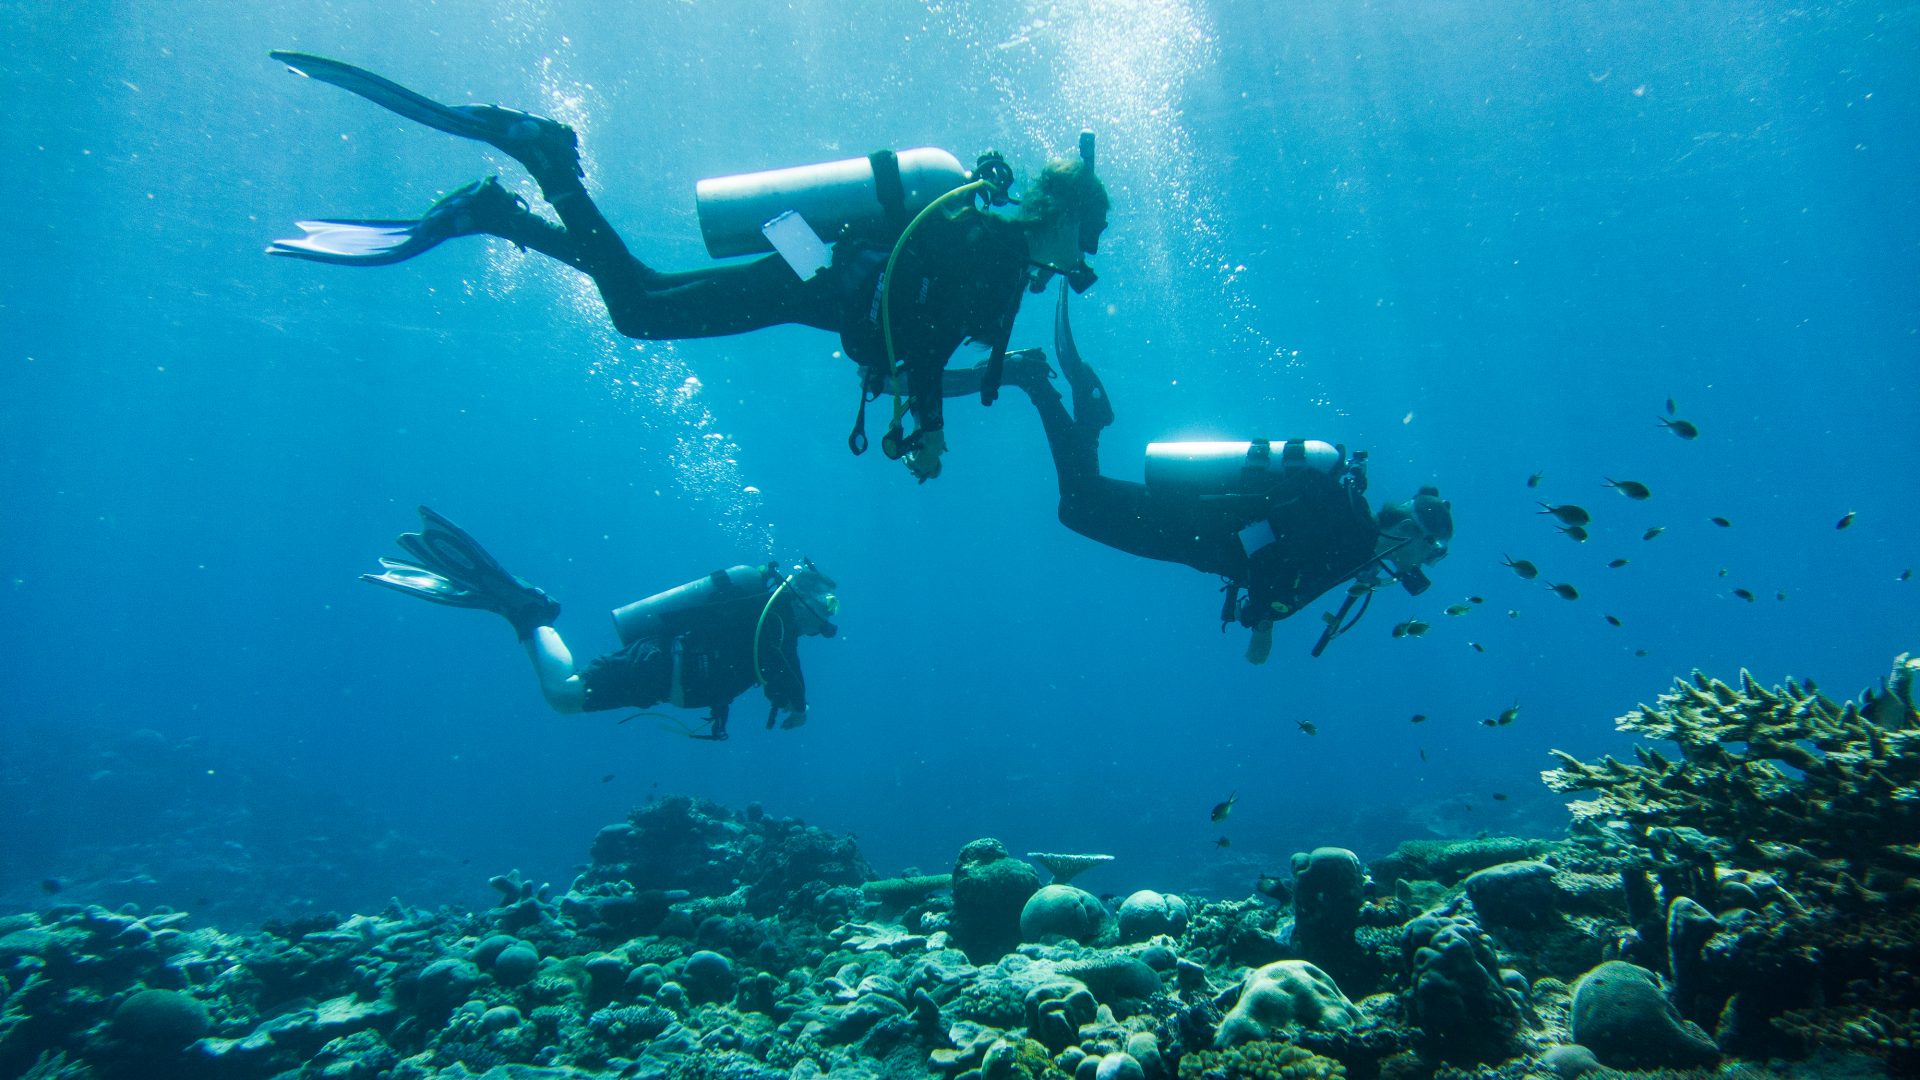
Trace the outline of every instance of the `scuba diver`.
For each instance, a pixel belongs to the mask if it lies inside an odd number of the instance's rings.
[[[1069,295],[1062,289],[1056,315],[1055,351],[1074,398],[1071,416],[1040,350],[1022,350],[1006,358],[1006,381],[1024,390],[1038,409],[1058,475],[1060,521],[1076,533],[1131,554],[1187,565],[1223,578],[1222,628],[1233,621],[1253,631],[1246,658],[1263,664],[1271,648],[1273,622],[1290,617],[1341,582],[1355,581],[1338,612],[1324,615],[1325,630],[1311,652],[1316,656],[1362,616],[1374,590],[1394,581],[1416,596],[1430,586],[1424,568],[1444,558],[1453,532],[1450,507],[1433,487],[1422,487],[1412,499],[1383,507],[1377,520],[1366,502],[1366,454],[1315,440],[1157,443],[1147,446],[1146,483],[1132,483],[1099,474],[1099,432],[1113,421],[1112,406],[1097,375],[1076,349],[1068,318]],[[1357,599],[1361,611],[1347,619]]]
[[[493,105],[446,106],[355,66],[303,53],[272,52],[294,72],[342,87],[416,123],[492,145],[524,165],[561,221],[554,225],[489,176],[444,196],[419,219],[297,221],[303,237],[272,242],[268,253],[351,266],[383,265],[410,259],[454,236],[492,235],[566,263],[594,279],[617,330],[630,337],[651,340],[728,336],[785,323],[839,332],[845,351],[862,369],[861,402],[848,444],[856,456],[866,450],[865,406],[886,392],[893,396],[893,416],[881,448],[923,481],[938,475],[945,442],[940,376],[953,352],[970,340],[992,350],[981,401],[994,402],[1010,330],[1024,292],[1059,274],[1081,291],[1095,280],[1084,256],[1096,253],[1110,203],[1095,173],[1093,134],[1081,132],[1078,158],[1049,161],[1017,202],[1011,196],[1012,170],[997,152],[984,153],[971,173],[944,150],[921,148],[817,165],[700,181],[697,201],[704,240],[715,259],[771,251],[755,261],[682,272],[659,272],[635,258],[587,194],[574,129],[557,121]],[[1006,216],[976,204],[1017,207]],[[909,411],[916,429],[903,430]]]
[[[757,684],[770,704],[766,727],[797,728],[809,715],[796,645],[803,635],[835,636],[839,605],[834,582],[807,560],[784,571],[773,564],[731,567],[617,609],[611,614],[623,648],[579,668],[554,625],[561,606],[540,589],[504,569],[474,538],[442,515],[421,506],[422,530],[396,539],[411,562],[381,557],[382,573],[362,575],[360,579],[439,604],[490,611],[507,618],[531,659],[547,704],[565,714],[670,704],[683,708],[708,708],[704,729],[684,732],[696,739],[725,741],[730,703]]]

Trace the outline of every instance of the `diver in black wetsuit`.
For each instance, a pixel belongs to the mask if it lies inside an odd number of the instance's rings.
[[[561,220],[559,226],[532,213],[492,177],[456,190],[412,221],[332,220],[298,222],[304,237],[273,242],[269,253],[348,265],[381,265],[408,259],[452,237],[486,233],[565,262],[594,278],[617,330],[630,337],[654,340],[733,335],[789,322],[836,332],[864,375],[860,419],[848,442],[863,452],[865,404],[885,391],[896,394],[896,406],[883,447],[924,481],[938,475],[945,443],[940,376],[953,352],[967,340],[983,343],[999,364],[1022,296],[1029,284],[1059,272],[1081,289],[1094,277],[1083,256],[1095,252],[1107,219],[1108,196],[1093,171],[1091,134],[1082,135],[1081,159],[1049,162],[1010,218],[973,208],[976,197],[1003,205],[1013,175],[996,154],[984,155],[963,194],[953,183],[906,197],[893,154],[875,155],[868,208],[886,215],[873,229],[850,228],[832,237],[831,263],[806,279],[781,256],[679,273],[658,272],[633,256],[585,191],[574,130],[556,121],[491,105],[445,106],[355,66],[305,54],[276,52],[294,71],[343,87],[401,115],[440,130],[489,143],[524,164]],[[946,203],[965,207],[953,213],[925,213],[910,224],[907,214]],[[997,392],[997,366],[981,391],[988,404]],[[909,435],[901,423],[908,409],[917,423]],[[895,259],[889,287],[882,272]]]
[[[1056,351],[1074,398],[1070,415],[1038,350],[1024,350],[1007,357],[1006,381],[1025,390],[1039,411],[1054,461],[1060,490],[1059,518],[1069,529],[1101,543],[1149,559],[1181,563],[1225,579],[1227,595],[1221,621],[1236,621],[1254,632],[1247,658],[1257,664],[1267,659],[1273,622],[1290,617],[1338,584],[1353,578],[1357,587],[1314,649],[1316,654],[1347,625],[1343,620],[1356,595],[1395,579],[1415,595],[1429,587],[1423,568],[1445,557],[1452,530],[1450,506],[1429,486],[1408,501],[1384,507],[1377,521],[1367,504],[1364,453],[1348,458],[1343,449],[1316,441],[1152,445],[1147,483],[1133,483],[1099,474],[1099,433],[1114,417],[1096,372],[1079,356],[1069,328],[1067,292],[1062,291],[1056,317]]]
[[[382,573],[361,575],[363,580],[442,605],[492,611],[508,619],[534,665],[545,700],[558,712],[575,713],[668,705],[708,709],[704,731],[688,732],[694,739],[725,740],[731,701],[758,684],[769,703],[767,727],[795,728],[807,722],[808,705],[796,644],[805,635],[835,636],[839,605],[835,583],[807,560],[783,572],[774,564],[731,567],[615,610],[612,617],[623,648],[578,668],[554,625],[561,607],[544,592],[504,569],[472,536],[428,507],[420,507],[422,531],[400,535],[397,542],[413,562],[381,558]]]

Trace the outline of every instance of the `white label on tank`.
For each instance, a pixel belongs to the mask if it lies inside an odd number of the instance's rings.
[[[1239,536],[1244,551],[1249,557],[1276,542],[1276,537],[1267,519],[1261,519],[1241,530]]]
[[[762,233],[802,281],[809,280],[831,263],[831,254],[827,246],[799,213],[789,210],[778,215],[763,225]]]

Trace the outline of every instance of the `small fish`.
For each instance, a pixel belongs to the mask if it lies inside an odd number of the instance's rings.
[[[1625,558],[1616,558],[1607,564],[1608,568],[1618,569],[1629,564],[1629,560]]]
[[[1498,726],[1498,721],[1490,717],[1479,721],[1480,725],[1492,728]]]
[[[1296,720],[1296,727],[1304,734],[1308,736],[1312,736],[1317,735],[1318,730],[1317,725],[1312,720]]]
[[[1728,568],[1722,567],[1717,571],[1717,576],[1721,578],[1725,578],[1729,572]]]
[[[1472,610],[1471,604],[1453,604],[1444,609],[1444,614],[1450,616],[1458,616],[1466,614]]]
[[[1901,582],[1905,582],[1911,580],[1913,572],[1910,568],[1902,571],[1896,580]]]
[[[1470,802],[1463,802],[1463,811],[1471,813],[1474,809],[1474,805]]]
[[[1224,849],[1231,846],[1231,842],[1229,838],[1225,836],[1221,836],[1214,842],[1214,846],[1218,849]]]
[[[1517,575],[1526,580],[1531,580],[1538,576],[1538,571],[1535,565],[1526,560],[1513,560],[1509,557],[1503,555],[1503,565],[1513,569]]]
[[[1477,605],[1484,604],[1485,601],[1483,597],[1475,595],[1467,598],[1469,603]]]
[[[1478,653],[1484,653],[1485,649],[1479,642],[1469,641],[1468,644],[1472,648]]]
[[[56,894],[60,892],[64,889],[64,884],[59,878],[44,878],[40,883],[40,888],[43,893],[50,895]]]
[[[1610,614],[1603,614],[1603,619],[1610,625],[1616,627],[1621,627],[1622,623],[1620,619]]]
[[[1665,401],[1667,415],[1672,416],[1676,411],[1676,406],[1674,398],[1670,396]]]
[[[1589,534],[1585,528],[1576,525],[1561,527],[1556,527],[1557,530],[1576,542],[1586,542],[1589,538]]]
[[[1541,501],[1542,510],[1538,513],[1552,515],[1555,519],[1567,525],[1582,526],[1591,522],[1591,516],[1584,508],[1573,504],[1565,504],[1556,506]]]
[[[613,781],[615,778],[615,774],[609,773],[603,776],[600,782],[604,784]]]
[[[1787,598],[1787,593],[1783,590],[1777,591],[1776,597],[1777,601],[1784,602]]]
[[[1424,723],[1429,718],[1424,714],[1416,713],[1411,717],[1410,722],[1414,724]]]
[[[1529,488],[1537,488],[1544,475],[1542,472],[1534,472],[1527,478],[1526,485]]]
[[[1373,590],[1373,586],[1366,584],[1357,582],[1347,588],[1347,595],[1358,598],[1364,596]]]
[[[1210,815],[1210,821],[1217,822],[1225,820],[1229,815],[1234,805],[1237,801],[1237,791],[1230,794],[1229,799],[1215,805],[1212,809]]]
[[[1666,531],[1666,527],[1662,526],[1655,526],[1647,529],[1643,534],[1643,540],[1648,541],[1652,540]]]
[[[1406,634],[1407,624],[1403,622],[1393,625],[1391,632],[1391,636],[1395,639],[1405,638]]]
[[[1516,720],[1521,710],[1521,705],[1517,701],[1514,705],[1504,710],[1494,719],[1497,726],[1508,726]]]
[[[1579,594],[1576,588],[1570,584],[1563,583],[1557,584],[1547,582],[1546,587],[1563,599],[1571,601],[1579,599]]]
[[[1428,760],[1426,752],[1423,748],[1418,748],[1419,761],[1425,762]]]
[[[1732,524],[1728,518],[1716,516],[1709,519],[1714,525],[1724,528],[1730,528]]]
[[[1692,440],[1697,438],[1699,434],[1698,428],[1691,422],[1681,419],[1668,419],[1663,417],[1657,418],[1658,422],[1683,440]]]
[[[1641,648],[1634,651],[1634,656],[1639,657],[1646,657],[1648,654],[1648,650]]]
[[[1508,801],[1509,796],[1507,794],[1499,792],[1493,792],[1490,796],[1494,801],[1501,802]]]
[[[1616,481],[1610,478],[1604,478],[1607,486],[1611,487],[1631,500],[1640,501],[1650,498],[1651,490],[1643,483],[1631,480]]]
[[[1733,595],[1749,603],[1755,602],[1755,595],[1750,591],[1743,588],[1737,588],[1732,591]]]
[[[1410,620],[1404,624],[1406,636],[1418,638],[1431,629],[1431,625],[1417,619]]]
[[[1835,526],[1835,530],[1844,530],[1850,527],[1855,517],[1855,512],[1850,511],[1839,519]]]
[[[1508,609],[1507,616],[1511,619],[1517,619],[1521,613],[1517,609]]]

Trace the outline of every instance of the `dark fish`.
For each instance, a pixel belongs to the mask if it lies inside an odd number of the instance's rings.
[[[1210,815],[1210,821],[1217,822],[1225,820],[1229,815],[1234,805],[1237,801],[1237,791],[1232,793],[1228,799],[1215,805],[1212,809]]]
[[[1620,568],[1629,564],[1629,560],[1625,558],[1616,558],[1607,564],[1609,568]]]
[[[1471,641],[1467,643],[1478,653],[1484,653],[1485,649],[1480,643]]]
[[[1750,603],[1754,602],[1756,598],[1752,592],[1743,588],[1737,588],[1732,591],[1733,595]]]
[[[1504,710],[1494,719],[1497,726],[1508,726],[1516,720],[1521,710],[1521,705],[1517,701],[1514,705]]]
[[[1362,597],[1372,591],[1372,586],[1367,584],[1357,582],[1347,588],[1347,595],[1354,597]]]
[[[1558,531],[1576,542],[1586,542],[1589,538],[1589,534],[1585,528],[1577,525],[1572,526],[1556,527]]]
[[[1411,717],[1410,722],[1414,724],[1424,723],[1429,718],[1424,714],[1416,713]]]
[[[1520,612],[1516,609],[1509,609],[1507,614],[1510,619],[1518,619]]]
[[[1620,619],[1610,614],[1603,614],[1603,619],[1610,625],[1616,627],[1623,626]]]
[[[1290,900],[1292,895],[1291,886],[1284,880],[1272,875],[1263,874],[1258,879],[1255,887],[1257,892],[1281,903],[1286,903]]]
[[[1648,655],[1648,650],[1641,648],[1635,650],[1634,655],[1637,657],[1644,657]]]
[[[1219,849],[1224,849],[1230,847],[1231,843],[1229,837],[1221,836],[1214,842],[1214,846]]]
[[[1850,527],[1855,517],[1855,512],[1850,511],[1839,519],[1835,526],[1835,530],[1844,530]]]
[[[1457,616],[1466,614],[1472,610],[1471,605],[1465,604],[1455,604],[1447,607],[1443,613],[1449,616]]]
[[[1669,416],[1674,415],[1676,411],[1676,403],[1670,395],[1665,401],[1666,411]]]
[[[1711,522],[1717,526],[1724,528],[1730,528],[1732,523],[1727,518],[1716,516],[1709,519]]]
[[[1501,802],[1507,801],[1509,797],[1507,794],[1499,792],[1493,792],[1490,796],[1494,801]]]
[[[1584,508],[1573,504],[1565,504],[1556,506],[1542,502],[1538,504],[1544,508],[1538,513],[1551,515],[1564,524],[1575,526],[1587,525],[1591,520],[1591,516]]]
[[[1717,576],[1721,578],[1728,576],[1729,570],[1723,566],[1717,572]]]
[[[1913,571],[1909,568],[1902,571],[1900,575],[1898,575],[1897,580],[1903,582],[1911,580]]]
[[[1405,638],[1408,625],[1404,622],[1393,625],[1391,632],[1391,636],[1395,639]]]
[[[1317,735],[1317,726],[1312,720],[1296,720],[1296,725],[1301,732],[1306,735],[1311,736]]]
[[[1527,478],[1526,485],[1529,488],[1537,488],[1543,476],[1543,472],[1534,472]]]
[[[1423,635],[1431,628],[1430,624],[1417,620],[1410,620],[1404,624],[1406,636],[1418,638]]]
[[[1468,603],[1479,605],[1485,602],[1484,598],[1480,596],[1475,595],[1467,597]]]
[[[64,883],[60,879],[51,877],[42,880],[40,883],[41,892],[51,895],[56,894],[62,891],[64,887]]]
[[[1426,762],[1428,759],[1424,748],[1418,748],[1419,761]]]
[[[601,779],[600,783],[609,783],[615,779],[615,774],[611,773],[607,773]]]
[[[1526,560],[1513,560],[1509,557],[1503,555],[1503,565],[1513,569],[1517,575],[1524,579],[1531,580],[1538,576],[1538,571],[1534,564]]]
[[[1695,425],[1688,421],[1681,419],[1670,419],[1664,418],[1657,418],[1658,422],[1683,440],[1692,440],[1698,437],[1699,431]]]
[[[1571,601],[1579,599],[1579,593],[1575,587],[1567,583],[1556,584],[1548,582],[1545,587],[1563,599]]]
[[[1646,530],[1643,534],[1643,540],[1651,540],[1655,538],[1665,531],[1665,526],[1654,526]]]
[[[1607,486],[1613,488],[1623,495],[1635,501],[1647,500],[1651,495],[1651,491],[1645,484],[1631,480],[1615,481],[1610,478],[1604,478]]]
[[[1783,602],[1787,599],[1787,593],[1783,590],[1777,592],[1776,599]]]
[[[1490,717],[1479,721],[1482,726],[1486,726],[1490,728],[1498,726],[1498,721]]]

